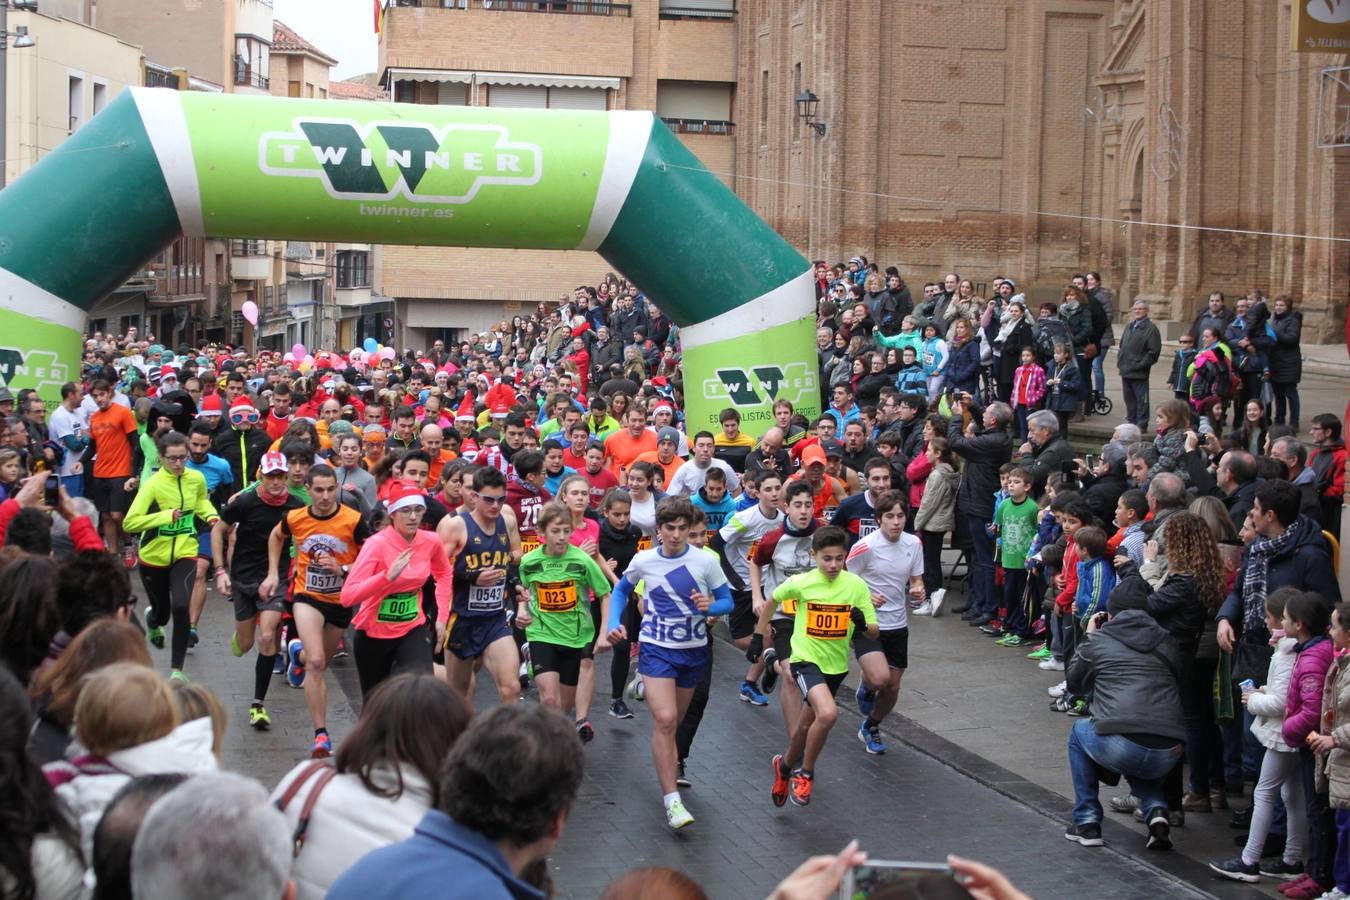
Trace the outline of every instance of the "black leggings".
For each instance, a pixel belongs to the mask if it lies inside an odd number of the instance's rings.
[[[617,642],[611,648],[612,657],[611,666],[611,700],[621,699],[630,673],[630,654],[632,638],[636,637],[640,624],[636,600],[631,597],[623,615],[622,623],[630,639]],[[601,627],[607,627],[605,622]]]
[[[713,666],[714,649],[710,633],[708,640],[707,664],[698,683],[695,688],[685,715],[677,727],[676,740],[678,758],[681,762],[688,757],[709,698]]]
[[[141,577],[150,605],[148,624],[152,627],[162,627],[172,621],[173,625],[171,640],[171,668],[181,670],[184,666],[190,631],[190,599],[196,576],[196,557],[190,557],[175,561],[168,567],[149,566],[142,561],[140,568]]]
[[[399,638],[374,638],[359,630],[354,633],[353,652],[363,699],[381,682],[396,673],[433,674],[431,640],[425,627],[418,626]]]

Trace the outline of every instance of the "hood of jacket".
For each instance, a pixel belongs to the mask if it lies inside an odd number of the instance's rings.
[[[1102,633],[1115,639],[1136,652],[1150,653],[1169,637],[1169,633],[1156,622],[1153,617],[1143,610],[1128,609],[1111,618],[1101,629]]]
[[[600,534],[605,539],[617,542],[641,536],[641,530],[630,523],[623,531],[614,528],[605,516],[601,515],[599,520]]]
[[[150,774],[169,773],[202,774],[217,771],[218,765],[212,751],[213,739],[213,727],[210,718],[200,718],[183,723],[164,737],[110,754],[107,760],[117,768],[133,777]]]

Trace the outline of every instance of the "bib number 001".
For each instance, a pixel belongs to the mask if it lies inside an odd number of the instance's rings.
[[[849,625],[849,618],[851,606],[830,604],[806,603],[806,634],[810,637],[828,639],[842,639],[847,637]]]

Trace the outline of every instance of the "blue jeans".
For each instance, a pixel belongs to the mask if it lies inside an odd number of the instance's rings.
[[[1185,746],[1180,742],[1168,749],[1150,749],[1119,735],[1098,735],[1093,719],[1078,719],[1070,731],[1067,743],[1069,761],[1075,793],[1075,804],[1072,816],[1075,825],[1102,822],[1104,813],[1098,798],[1099,783],[1098,768],[1119,773],[1126,778],[1146,817],[1155,810],[1167,811],[1162,789],[1162,777],[1173,768],[1182,757]]]
[[[1091,361],[1091,365],[1095,390],[1099,394],[1105,393],[1105,381],[1103,365],[1107,353],[1108,347],[1101,347],[1097,356]]]
[[[997,611],[998,600],[994,592],[994,539],[985,529],[988,522],[986,517],[967,515],[967,521],[972,547],[972,557],[970,561],[971,585],[971,607],[980,614],[992,615]]]

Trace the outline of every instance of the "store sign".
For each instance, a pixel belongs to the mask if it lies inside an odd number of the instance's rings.
[[[1296,53],[1344,53],[1350,50],[1350,0],[1292,0],[1291,50]]]

